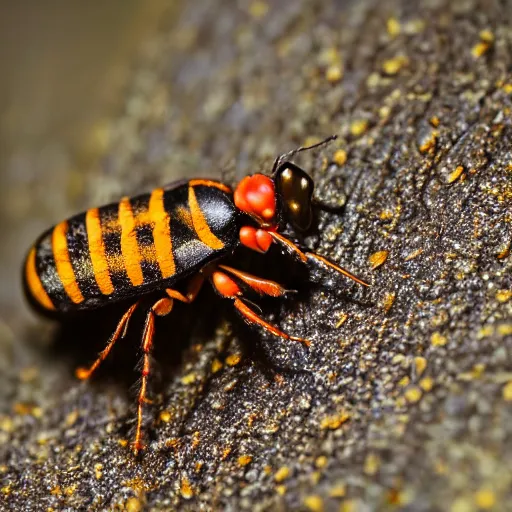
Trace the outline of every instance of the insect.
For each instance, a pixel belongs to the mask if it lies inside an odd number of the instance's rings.
[[[35,307],[48,313],[66,313],[97,308],[123,300],[132,299],[133,303],[123,315],[105,347],[90,367],[76,369],[78,379],[88,379],[110,352],[117,340],[125,336],[131,316],[147,294],[161,291],[161,297],[148,308],[141,342],[143,354],[142,375],[137,407],[137,421],[133,449],[136,454],[144,448],[142,427],[143,407],[147,401],[147,386],[151,368],[150,359],[155,329],[155,318],[170,314],[175,300],[190,304],[196,298],[204,281],[209,280],[218,294],[230,301],[247,323],[258,326],[276,336],[310,345],[308,340],[287,334],[263,319],[244,297],[244,289],[249,289],[263,296],[283,297],[288,291],[277,282],[261,278],[223,264],[221,260],[243,246],[260,253],[266,253],[275,242],[304,263],[313,260],[342,274],[362,285],[369,286],[363,280],[319,255],[302,249],[282,233],[286,223],[299,232],[306,231],[312,223],[312,198],[314,183],[307,173],[289,161],[295,154],[326,144],[336,137],[332,136],[318,144],[298,148],[275,159],[271,175],[256,174],[243,178],[234,190],[222,182],[204,179],[193,179],[130,198],[124,197],[119,202],[88,210],[54,226],[40,236],[30,250],[26,259],[23,273],[26,296]],[[173,286],[187,279],[186,291],[181,292]]]

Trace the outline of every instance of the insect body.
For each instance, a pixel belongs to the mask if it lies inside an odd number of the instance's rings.
[[[49,313],[65,313],[96,308],[115,302],[132,298],[134,302],[122,317],[108,343],[95,362],[88,369],[78,368],[77,377],[87,379],[106,357],[117,340],[125,335],[129,321],[141,298],[149,293],[161,291],[163,295],[147,311],[142,343],[144,357],[139,397],[134,452],[142,450],[142,414],[147,392],[147,383],[150,370],[150,357],[155,327],[155,316],[164,316],[171,312],[175,300],[190,303],[195,299],[204,281],[208,279],[220,296],[232,300],[234,306],[248,323],[257,325],[277,336],[309,345],[309,341],[286,334],[260,317],[244,299],[243,288],[249,288],[263,296],[282,297],[288,291],[276,282],[260,278],[222,264],[222,258],[233,253],[241,245],[261,253],[266,253],[273,243],[278,243],[302,261],[315,260],[366,286],[365,282],[319,255],[303,250],[279,232],[287,222],[296,230],[303,231],[310,227],[313,181],[303,170],[288,161],[293,154],[329,142],[331,138],[308,148],[299,148],[276,159],[271,177],[259,173],[244,178],[233,192],[230,187],[218,181],[197,179],[182,182],[172,187],[155,189],[151,192],[102,207],[90,209],[59,224],[42,234],[28,253],[23,272],[25,289],[29,301],[37,308]],[[185,294],[173,288],[175,283],[188,279]]]

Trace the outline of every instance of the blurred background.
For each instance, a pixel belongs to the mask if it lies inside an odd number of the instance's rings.
[[[162,15],[178,3],[161,0],[111,0],[107,2],[69,2],[65,0],[30,1],[18,2],[0,2],[0,211],[0,237],[2,241],[0,273],[0,320],[6,329],[5,318],[13,327],[16,319],[31,315],[22,304],[19,271],[24,254],[34,237],[49,226],[49,219],[56,221],[64,214],[71,214],[83,195],[83,175],[94,169],[107,143],[103,119],[120,108],[120,98],[139,44],[146,34],[155,30]],[[38,175],[45,175],[45,181],[36,179]],[[67,207],[71,199],[76,206]],[[50,165],[53,172],[44,173]]]

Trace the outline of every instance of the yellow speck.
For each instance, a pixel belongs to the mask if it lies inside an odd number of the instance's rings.
[[[384,264],[387,259],[389,252],[387,251],[378,251],[369,256],[369,261],[373,270],[374,270]]]
[[[194,491],[190,483],[189,479],[185,476],[184,476],[181,481],[181,487],[180,491],[183,498],[187,499],[191,499],[194,495]]]
[[[503,387],[502,391],[502,395],[504,400],[508,401],[512,401],[512,381],[510,381]]]
[[[73,496],[76,490],[77,486],[76,484],[73,484],[69,486],[64,488],[64,494],[67,496]]]
[[[65,423],[67,427],[71,427],[74,425],[78,418],[79,414],[78,410],[74,410],[71,412],[66,416]]]
[[[60,485],[56,485],[50,490],[50,494],[54,496],[59,496],[63,493],[62,492]]]
[[[488,29],[483,29],[479,34],[480,39],[485,42],[490,43],[494,42],[494,34]]]
[[[340,512],[354,512],[357,510],[356,506],[356,502],[353,501],[355,500],[346,500],[341,504],[340,508]]]
[[[277,487],[276,485],[276,490],[279,495],[283,496],[286,492],[287,489],[285,485],[278,485]]]
[[[419,147],[420,152],[423,154],[429,153],[431,154],[434,152],[439,134],[436,130],[432,130],[429,135],[422,143]]]
[[[415,403],[419,401],[422,395],[422,390],[417,387],[410,387],[404,394],[404,395],[406,399],[409,403]]]
[[[124,448],[128,446],[129,442],[127,439],[119,439],[118,442],[120,446]]]
[[[0,489],[1,493],[7,496],[11,494],[12,490],[12,485],[10,482],[9,484],[4,486]]]
[[[392,37],[395,37],[399,35],[401,30],[401,26],[399,21],[396,18],[392,17],[387,20],[386,26],[388,34]]]
[[[407,57],[402,55],[400,55],[393,58],[387,60],[383,62],[382,69],[386,75],[395,75],[404,67],[408,65],[409,61]]]
[[[252,460],[252,456],[248,455],[242,455],[238,457],[238,464],[243,467],[249,464]]]
[[[195,382],[197,376],[196,375],[194,372],[192,372],[188,374],[184,376],[183,376],[181,380],[182,384],[186,385],[191,384]]]
[[[103,470],[102,472],[103,466],[103,464],[101,463],[97,463],[94,467],[95,472],[95,476],[97,480],[99,480],[101,479],[103,475]]]
[[[496,292],[496,298],[499,302],[503,303],[507,302],[511,297],[512,299],[512,290],[507,290],[503,289]]]
[[[487,510],[493,508],[496,502],[495,494],[491,490],[487,489],[481,489],[476,493],[475,497],[476,505],[482,509]]]
[[[289,468],[285,466],[283,466],[276,471],[274,478],[276,482],[280,483],[285,480],[289,476],[290,472]]]
[[[504,259],[510,254],[511,242],[509,242],[507,243],[501,247],[500,251],[497,255],[497,258],[500,259]]]
[[[391,107],[387,105],[383,105],[379,108],[378,113],[380,118],[382,119],[386,119],[390,116],[391,112]]]
[[[481,363],[478,363],[473,366],[471,370],[466,372],[461,373],[457,376],[459,380],[468,381],[479,379],[483,374],[485,370],[485,365]]]
[[[344,313],[343,312],[340,316],[340,318],[337,323],[335,327],[338,328],[339,328],[345,323],[348,318],[348,314]]]
[[[405,358],[406,357],[402,354],[396,354],[392,359],[392,364],[400,364],[404,362]]]
[[[372,453],[368,454],[365,460],[364,466],[364,470],[365,474],[370,475],[375,475],[380,467],[381,461],[379,457],[375,454]]]
[[[341,166],[345,164],[347,160],[347,153],[344,149],[339,149],[334,153],[333,157],[333,161],[339,166]]]
[[[329,496],[333,498],[343,498],[346,494],[346,487],[344,483],[338,483],[331,488],[329,492]]]
[[[431,336],[431,344],[434,346],[442,346],[446,345],[448,341],[447,338],[440,333],[436,331]]]
[[[172,417],[172,416],[171,412],[167,410],[162,410],[164,411],[161,411],[159,416],[161,421],[165,423],[169,423],[171,421]]]
[[[409,376],[405,376],[399,380],[398,385],[405,387],[409,385],[410,384],[410,380]]]
[[[324,509],[324,505],[323,501],[321,497],[317,495],[308,495],[304,500],[304,504],[307,508],[313,512],[322,512]]]
[[[223,365],[221,361],[215,358],[212,363],[211,368],[212,373],[216,373],[222,369]]]
[[[500,324],[497,328],[497,332],[502,336],[507,336],[512,335],[512,324]]]
[[[332,64],[326,69],[325,76],[327,81],[331,83],[336,83],[340,81],[342,79],[343,75],[343,69],[341,65],[339,64]]]
[[[382,302],[382,304],[383,308],[386,313],[390,310],[394,303],[396,298],[396,294],[394,293],[386,293]]]
[[[222,457],[221,455],[222,460],[225,460],[230,454],[232,450],[232,448],[231,447],[227,447],[223,450]]]
[[[440,120],[438,116],[432,116],[430,119],[430,123],[433,127],[437,128],[440,124]]]
[[[484,55],[490,48],[491,47],[491,43],[485,41],[481,41],[478,43],[472,48],[471,53],[474,58],[478,58]]]
[[[451,172],[447,179],[447,183],[451,184],[452,183],[454,182],[460,177],[464,170],[464,167],[462,166],[457,166],[455,170]]]
[[[505,93],[508,94],[512,94],[512,83],[505,83],[502,88]]]
[[[385,210],[384,210],[380,213],[379,218],[382,220],[391,220],[393,217],[393,213],[391,210],[387,209]]]
[[[14,424],[12,420],[7,416],[0,416],[0,429],[4,432],[12,432],[14,429]]]
[[[427,365],[427,361],[425,357],[418,356],[414,358],[415,367],[417,376],[420,376],[424,371]]]
[[[126,512],[139,512],[144,509],[143,508],[143,504],[141,500],[139,498],[135,497],[131,497],[126,501],[125,506],[125,508]]]
[[[343,412],[337,415],[328,416],[322,419],[321,424],[321,429],[329,429],[334,430],[338,428],[343,424],[350,419],[350,414],[346,413],[347,412]]]
[[[321,469],[327,466],[328,461],[327,457],[322,455],[322,456],[317,457],[316,461],[315,459],[315,464],[317,468]]]
[[[234,366],[238,364],[240,362],[241,358],[240,354],[232,354],[228,356],[225,361],[228,366]]]
[[[253,18],[258,19],[264,18],[269,9],[269,7],[267,3],[263,1],[259,0],[256,0],[251,3],[249,7],[249,13]]]
[[[432,390],[434,383],[433,379],[430,377],[425,377],[419,381],[419,386],[426,392],[428,392]]]
[[[369,124],[368,120],[364,119],[357,119],[359,120],[355,120],[351,123],[350,130],[351,134],[356,137],[363,135],[368,129],[369,125]]]

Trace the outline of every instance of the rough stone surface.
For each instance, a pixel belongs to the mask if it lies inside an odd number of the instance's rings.
[[[2,510],[377,510],[505,510],[512,501],[512,362],[512,258],[512,149],[511,3],[504,1],[319,1],[238,2],[216,0],[185,3],[177,19],[163,19],[159,31],[142,48],[125,94],[124,111],[101,128],[106,150],[100,165],[84,177],[85,192],[58,202],[64,170],[52,169],[52,151],[39,155],[37,170],[29,170],[18,160],[7,171],[23,171],[32,184],[28,192],[42,213],[32,226],[61,220],[53,215],[157,186],[178,176],[203,176],[223,172],[232,183],[249,171],[268,169],[276,154],[336,132],[339,141],[315,153],[302,155],[295,161],[309,170],[317,184],[316,197],[335,208],[318,213],[318,231],[306,239],[309,245],[372,282],[366,290],[321,268],[310,268],[311,283],[277,251],[250,261],[240,254],[240,265],[282,278],[301,293],[284,302],[264,301],[265,313],[286,331],[312,339],[310,350],[250,330],[208,290],[192,307],[177,306],[175,314],[158,322],[157,350],[158,378],[154,379],[153,405],[147,407],[148,450],[140,460],[134,459],[126,446],[134,420],[134,398],[127,391],[138,377],[132,370],[142,317],[133,322],[132,333],[91,382],[80,384],[73,378],[73,367],[90,361],[113,329],[119,312],[80,319],[56,329],[31,322],[4,308],[1,334],[0,500]],[[8,228],[9,212],[3,214],[2,246],[22,222]]]

